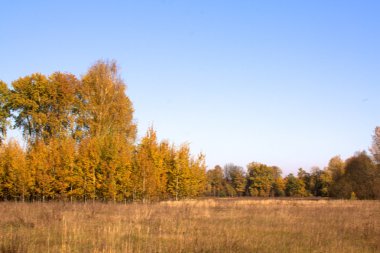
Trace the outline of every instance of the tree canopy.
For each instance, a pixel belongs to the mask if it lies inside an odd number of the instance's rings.
[[[154,201],[158,200],[191,198],[204,195],[219,197],[249,196],[256,197],[275,197],[279,196],[302,197],[306,196],[370,199],[380,198],[380,127],[375,128],[371,150],[372,157],[364,152],[359,152],[345,161],[339,156],[332,157],[325,169],[314,167],[308,172],[300,168],[297,174],[282,175],[282,170],[278,167],[256,162],[249,163],[246,168],[230,163],[222,167],[218,165],[206,172],[206,163],[204,154],[192,155],[188,144],[177,145],[165,140],[160,141],[155,130],[151,127],[141,139],[136,142],[137,126],[133,117],[134,109],[131,101],[126,93],[126,85],[120,76],[118,67],[115,61],[97,61],[81,78],[69,73],[56,72],[47,76],[38,72],[19,78],[11,83],[10,87],[0,80],[0,200],[30,200],[135,201]],[[4,142],[8,127],[21,130],[26,141],[26,148],[21,147],[16,141]]]
[[[120,75],[115,61],[97,61],[80,79],[69,73],[55,72],[48,77],[38,72],[13,81],[10,90],[4,82],[0,82],[0,199],[24,199],[45,200],[54,199],[119,201],[138,200],[149,201],[162,199],[195,197],[203,193],[206,186],[206,167],[203,155],[193,158],[187,145],[183,145],[178,148],[166,141],[160,143],[153,128],[149,129],[146,136],[141,139],[140,143],[135,143],[137,127],[133,118],[133,105],[126,93],[126,86]],[[14,120],[13,128],[20,129],[25,137],[27,146],[24,151],[16,142],[2,144],[11,116]]]

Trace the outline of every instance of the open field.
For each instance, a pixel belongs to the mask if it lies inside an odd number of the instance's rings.
[[[0,252],[345,252],[380,252],[380,201],[305,200],[243,199],[205,199],[174,202],[164,202],[148,204],[124,204],[80,203],[18,203],[6,202],[0,203]]]

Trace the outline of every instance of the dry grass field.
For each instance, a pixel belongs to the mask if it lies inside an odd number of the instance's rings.
[[[124,204],[82,203],[16,203],[6,202],[0,203],[0,252],[264,252],[345,252],[380,252],[380,201],[305,200],[243,199],[204,199],[173,202],[164,202],[148,204]]]

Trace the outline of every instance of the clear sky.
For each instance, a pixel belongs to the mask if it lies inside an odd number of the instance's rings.
[[[280,166],[285,173],[295,172],[300,166],[308,170],[314,165],[324,167],[332,156],[340,155],[345,159],[358,150],[368,150],[375,126],[380,124],[380,1],[221,1],[195,0],[159,1],[2,1],[0,9],[0,79],[8,83],[20,77],[36,72],[47,74],[57,71],[69,72],[81,76],[97,59],[116,59],[121,69],[122,77],[128,85],[127,94],[133,102],[140,136],[153,124],[160,139],[169,139],[177,144],[189,142],[193,153],[205,152],[209,168],[231,162],[243,166],[253,161]],[[12,131],[11,136],[19,135]]]

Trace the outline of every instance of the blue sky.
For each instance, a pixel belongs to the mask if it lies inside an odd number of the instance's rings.
[[[0,79],[8,83],[20,77],[36,72],[47,74],[60,70],[81,76],[97,59],[116,59],[121,69],[121,74],[127,85],[127,94],[133,102],[140,136],[153,124],[160,139],[168,139],[178,144],[188,141],[193,153],[204,152],[209,167],[230,162],[243,166],[253,161],[280,166],[285,173],[295,172],[300,166],[308,170],[314,165],[324,167],[332,156],[340,155],[345,159],[358,150],[368,150],[375,125],[380,125],[380,1],[170,1],[2,1],[0,12]],[[9,136],[19,136],[13,131]]]

